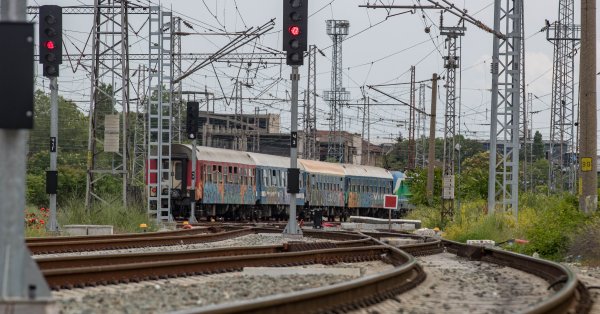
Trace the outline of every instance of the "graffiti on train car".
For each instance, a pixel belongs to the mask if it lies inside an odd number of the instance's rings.
[[[289,195],[284,188],[276,187],[263,187],[261,198],[262,198],[261,203],[266,204],[284,204],[289,203]]]
[[[344,196],[342,192],[338,191],[319,191],[311,190],[311,204],[315,206],[335,206],[340,207],[344,206]]]
[[[352,192],[348,192],[348,207],[351,208],[358,208],[356,207],[365,208],[374,207],[379,208],[383,207],[383,195],[376,193],[366,193]]]
[[[254,204],[255,201],[252,196],[256,194],[253,186],[219,183],[221,184],[209,183],[205,183],[204,188],[203,203],[208,204]]]

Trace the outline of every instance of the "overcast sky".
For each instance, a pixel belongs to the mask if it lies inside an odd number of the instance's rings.
[[[438,35],[440,13],[436,10],[396,15],[407,10],[365,9],[358,6],[368,2],[363,0],[337,0],[318,1],[312,0],[309,4],[309,24],[308,43],[317,45],[326,55],[317,55],[317,82],[319,95],[330,89],[331,63],[331,40],[326,33],[325,21],[329,19],[344,19],[350,22],[349,35],[343,43],[343,56],[344,86],[351,92],[351,103],[362,102],[362,86],[388,83],[405,83],[410,81],[410,65],[416,65],[416,80],[430,79],[433,73],[444,73],[442,55],[446,54],[444,38]],[[259,26],[275,18],[275,26],[267,35],[238,51],[245,52],[259,51],[268,47],[281,50],[281,28],[282,0],[165,0],[160,3],[189,23],[194,29],[184,27],[183,31],[203,33],[218,31],[236,32]],[[492,35],[467,23],[466,35],[462,40],[462,74],[461,133],[468,137],[480,139],[489,139],[491,71]],[[540,32],[545,20],[556,21],[558,13],[558,1],[529,0],[525,2],[526,63],[527,89],[536,96],[533,105],[533,128],[548,138],[551,100],[553,45],[547,41],[545,32]],[[231,94],[236,78],[251,83],[253,87],[244,87],[242,94],[246,97],[289,99],[289,67],[284,64],[245,64],[240,71],[239,64],[216,63],[214,71],[210,66],[199,71],[184,81],[184,90],[204,90],[204,85],[218,97]],[[404,122],[408,120],[407,107],[371,107],[371,139],[375,143],[388,142],[400,132],[405,136],[409,135]],[[77,100],[81,110],[87,110],[89,98],[89,75],[80,68],[74,74],[69,64],[63,63],[59,82],[62,96]],[[64,22],[67,50],[74,55],[83,48],[91,28],[91,16],[65,16]],[[234,37],[195,35],[182,37],[183,52],[214,52]],[[282,115],[282,132],[289,132],[289,103],[285,101],[245,101],[244,112],[253,112],[255,107]],[[493,0],[479,0],[475,1],[453,1],[459,7],[463,7],[486,25],[493,27]],[[362,113],[355,107],[344,109],[344,130],[361,133]],[[444,81],[440,81],[437,121],[438,136],[442,136],[445,96]],[[327,129],[328,106],[322,98],[318,98],[318,129]],[[147,32],[130,37],[131,51],[143,51],[147,46]],[[384,88],[386,92],[405,101],[409,100],[407,84]],[[307,65],[301,67],[300,99],[306,87]],[[381,102],[392,102],[388,97],[366,89],[367,95]],[[63,5],[93,4],[92,0],[67,0],[58,2]],[[215,109],[220,112],[233,112],[233,106],[218,101]],[[418,4],[418,0],[382,0],[386,4]],[[144,26],[143,17],[131,17],[132,28]],[[444,25],[456,25],[457,19],[449,14],[444,14]],[[44,0],[29,0],[30,5],[54,4],[58,1]],[[47,81],[38,79],[38,87],[47,89]],[[576,24],[579,20],[579,1],[576,1]],[[427,111],[429,111],[430,89],[427,89]],[[424,33],[425,26],[431,27],[431,34]],[[183,69],[188,68],[192,62],[184,62]],[[147,5],[148,1],[129,1]]]

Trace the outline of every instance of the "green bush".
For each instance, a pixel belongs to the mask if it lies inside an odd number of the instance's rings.
[[[586,216],[578,209],[575,197],[571,195],[553,196],[548,196],[537,194],[526,194],[521,199],[521,208],[517,233],[527,239],[529,243],[523,246],[516,247],[515,250],[526,254],[532,254],[537,251],[543,257],[556,260],[562,258],[567,252],[571,237],[581,224],[586,221]]]

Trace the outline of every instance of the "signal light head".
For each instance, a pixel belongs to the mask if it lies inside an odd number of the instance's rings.
[[[47,49],[52,50],[56,48],[55,43],[52,41],[46,41],[44,44]]]
[[[296,25],[293,25],[288,28],[288,32],[293,36],[299,36],[301,32],[301,31],[300,27]]]

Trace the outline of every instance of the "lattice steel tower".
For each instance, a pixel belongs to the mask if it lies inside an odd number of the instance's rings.
[[[314,45],[310,45],[308,52],[308,68],[306,96],[304,119],[304,141],[303,158],[308,159],[319,159],[319,151],[317,150],[316,135],[316,102],[317,98],[316,87],[316,59],[317,47]]]
[[[447,56],[443,56],[446,73],[446,101],[444,131],[443,168],[443,178],[444,184],[442,196],[442,206],[441,217],[443,223],[452,219],[454,212],[454,189],[455,167],[455,148],[456,126],[456,110],[457,94],[456,85],[457,69],[460,69],[460,57],[458,53],[457,39],[465,34],[466,27],[457,26],[453,27],[443,26],[443,20],[441,17],[440,24],[440,35],[446,36],[446,47],[448,52]]]
[[[94,20],[92,39],[92,53],[90,107],[88,147],[88,157],[85,206],[89,208],[95,199],[107,203],[109,195],[102,195],[100,189],[96,189],[96,185],[106,178],[112,176],[122,177],[122,198],[123,206],[127,206],[127,189],[129,176],[127,159],[129,154],[128,134],[129,92],[130,88],[128,51],[129,47],[128,34],[129,21],[128,16],[130,6],[127,1],[94,0]]]
[[[577,107],[574,86],[574,74],[576,47],[579,41],[580,26],[574,24],[574,0],[559,0],[559,19],[555,23],[546,26],[547,40],[553,43],[554,47],[553,66],[553,77],[551,111],[550,140],[550,150],[548,154],[549,164],[549,190],[558,192],[566,189],[574,193],[577,172],[576,165],[575,127]]]
[[[520,82],[522,73],[521,62],[521,47],[522,39],[521,30],[523,23],[523,0],[506,1],[495,0],[494,7],[494,32],[503,34],[503,36],[493,36],[493,58],[491,66],[492,78],[491,111],[489,175],[488,190],[488,213],[492,214],[496,209],[497,201],[504,211],[512,210],[514,217],[518,216],[519,130],[519,119],[521,96]]]
[[[343,140],[342,136],[343,126],[343,111],[342,104],[348,101],[349,97],[349,93],[342,85],[342,41],[348,35],[349,21],[345,20],[326,20],[326,32],[333,40],[332,51],[331,90],[324,92],[325,99],[330,105],[330,118],[328,140],[328,144],[327,159],[334,160],[341,162],[345,161]]]

